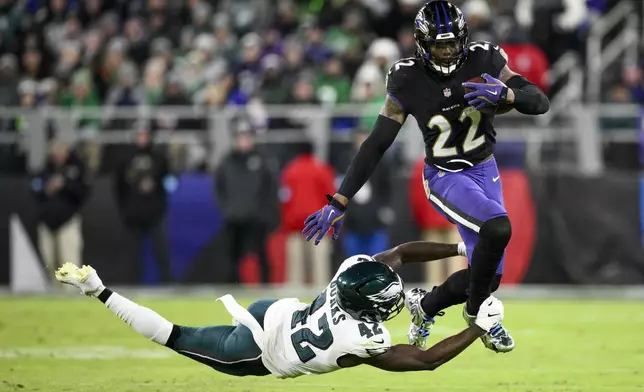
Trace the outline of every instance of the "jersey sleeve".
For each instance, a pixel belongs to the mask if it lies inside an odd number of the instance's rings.
[[[387,74],[385,79],[387,95],[396,101],[400,105],[402,109],[408,112],[411,104],[409,96],[410,94],[407,81],[411,76],[413,69],[416,65],[415,60],[410,58],[411,59],[402,59],[392,65]]]
[[[361,339],[355,347],[353,347],[350,353],[359,357],[364,358],[374,357],[384,353],[391,348],[392,345],[390,333],[383,324],[368,324],[364,323],[360,325],[363,330],[361,333]]]
[[[499,77],[501,70],[507,65],[507,56],[500,46],[484,41],[471,42],[468,48],[470,53],[474,58],[475,63],[481,68],[481,71],[486,72],[495,77]]]
[[[494,45],[491,51],[492,63],[495,69],[500,73],[503,68],[507,65],[508,61],[508,57],[504,50],[499,45]]]
[[[356,255],[349,258],[345,259],[338,269],[332,280],[333,281],[337,280],[338,276],[350,267],[356,264],[363,262],[375,262],[375,259],[371,256],[362,254],[364,255]]]

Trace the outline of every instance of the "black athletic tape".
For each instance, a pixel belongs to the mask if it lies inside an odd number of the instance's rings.
[[[105,288],[98,296],[98,298],[101,302],[106,303],[106,302],[110,297],[113,293],[109,288]]]

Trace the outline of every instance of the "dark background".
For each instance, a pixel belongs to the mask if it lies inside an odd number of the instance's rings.
[[[504,283],[578,284],[644,284],[644,259],[640,213],[640,179],[634,175],[609,175],[588,178],[543,174],[526,175],[519,171],[502,171],[504,193],[514,232],[507,256]],[[168,219],[168,233],[174,278],[181,283],[223,283],[230,263],[223,244],[226,238],[214,198],[211,177],[204,174],[184,174],[180,179],[180,188],[171,197]],[[131,260],[136,248],[120,221],[113,199],[111,178],[104,177],[95,180],[90,198],[82,210],[84,245],[83,260],[101,271],[102,279],[116,284],[136,284]],[[12,213],[18,214],[33,243],[37,245],[34,203],[29,191],[27,178],[0,178],[0,284],[9,284],[9,218]],[[390,228],[392,244],[417,239],[419,234],[409,215],[406,178],[397,178],[393,188],[401,191],[394,194],[393,206],[396,211],[396,222]],[[269,247],[274,282],[281,282],[283,274],[283,235],[278,228],[273,234]],[[156,276],[150,252],[146,251],[141,260],[146,264],[145,283],[155,283]],[[419,273],[419,266],[411,265],[402,270],[403,279],[413,281]],[[252,281],[254,265],[251,260],[245,265],[247,279]],[[336,250],[333,264],[339,265],[344,255]]]

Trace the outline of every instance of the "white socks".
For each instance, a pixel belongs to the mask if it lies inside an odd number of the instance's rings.
[[[121,319],[142,335],[158,344],[165,345],[170,337],[173,328],[173,324],[155,312],[148,308],[139,305],[124,297],[123,297],[113,291],[104,304]]]

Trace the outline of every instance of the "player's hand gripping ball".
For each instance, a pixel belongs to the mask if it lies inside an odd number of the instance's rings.
[[[475,77],[462,84],[466,93],[464,97],[469,104],[473,106],[478,110],[485,114],[491,115],[498,114],[504,114],[514,109],[511,105],[498,101],[501,97],[502,91],[505,86],[503,83],[487,74],[482,74],[487,77]]]

